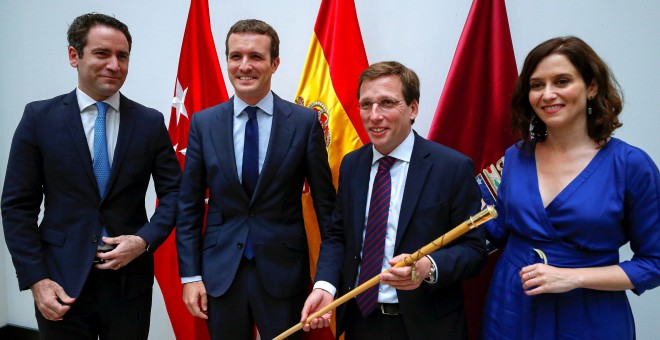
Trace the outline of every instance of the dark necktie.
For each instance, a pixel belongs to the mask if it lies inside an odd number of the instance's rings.
[[[259,107],[251,106],[247,106],[244,111],[247,113],[249,119],[245,127],[242,170],[242,185],[250,200],[251,199],[255,190],[259,175],[259,144],[258,123],[256,114]],[[250,233],[248,236],[245,246],[244,255],[247,259],[252,259],[254,256]]]
[[[395,160],[394,158],[386,156],[379,160],[379,166],[373,184],[364,241],[363,243],[362,258],[358,283],[362,284],[377,275],[381,273],[383,260],[391,194],[391,179],[389,171]],[[377,304],[379,285],[375,285],[357,296],[356,299],[361,312],[366,317],[373,311]]]
[[[102,102],[97,102],[96,104],[98,112],[94,127],[93,158],[93,171],[95,175],[101,199],[104,198],[107,185],[110,174],[110,165],[108,157],[108,153],[106,131],[106,115],[109,104]],[[108,236],[107,231],[103,227],[101,236]],[[103,246],[104,244],[101,239],[99,245]]]

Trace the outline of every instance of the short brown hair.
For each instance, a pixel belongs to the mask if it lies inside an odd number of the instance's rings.
[[[279,38],[277,32],[268,24],[260,20],[254,19],[245,19],[237,22],[232,26],[227,34],[225,42],[225,53],[227,58],[229,53],[228,41],[231,34],[238,33],[254,33],[270,36],[271,44],[270,53],[271,61],[279,57]]]
[[[546,126],[536,115],[529,101],[530,78],[540,62],[549,55],[558,54],[565,56],[580,74],[588,87],[594,81],[598,88],[596,96],[592,100],[592,114],[587,116],[587,131],[590,138],[596,142],[599,146],[603,146],[614,130],[622,126],[618,118],[623,106],[623,96],[620,86],[605,63],[588,44],[574,36],[552,38],[537,46],[527,55],[521,72],[516,82],[511,103],[511,126],[515,133],[521,138],[522,142],[519,146],[522,148],[532,141],[530,137],[534,137],[534,141],[544,141],[547,133]],[[530,124],[534,120],[534,129],[530,132]]]
[[[383,61],[371,65],[360,74],[358,85],[357,97],[360,98],[360,90],[362,83],[366,80],[372,80],[383,76],[394,75],[398,76],[402,83],[402,90],[405,102],[408,106],[414,101],[419,102],[420,94],[420,82],[418,77],[415,72],[397,61]]]

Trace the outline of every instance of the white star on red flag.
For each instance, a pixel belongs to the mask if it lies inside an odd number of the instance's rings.
[[[177,77],[176,86],[176,94],[172,101],[172,107],[176,108],[177,126],[181,115],[188,117],[187,111],[185,105],[185,99],[188,89],[189,88],[183,89]]]

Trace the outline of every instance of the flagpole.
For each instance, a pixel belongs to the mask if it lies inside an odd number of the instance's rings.
[[[470,230],[474,229],[486,222],[497,217],[497,213],[493,206],[489,205],[484,209],[463,222],[459,225],[420,249],[414,253],[405,257],[405,258],[394,265],[395,268],[413,265],[416,261],[450,243]],[[273,339],[274,340],[282,340],[302,329],[304,325],[334,309],[348,301],[364,291],[372,287],[380,282],[380,277],[377,275],[344,295],[334,300],[334,301],[310,316],[303,322],[297,324]]]

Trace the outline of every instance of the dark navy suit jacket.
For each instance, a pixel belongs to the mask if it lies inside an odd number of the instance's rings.
[[[467,157],[447,147],[420,137],[415,132],[415,140],[405,186],[395,242],[394,254],[412,253],[444,234],[478,211],[480,206],[480,193],[473,175],[473,162]],[[336,206],[327,237],[322,243],[315,280],[328,282],[337,287],[337,298],[354,288],[360,263],[367,197],[373,153],[372,143],[345,155],[340,167],[340,175]],[[438,282],[432,285],[424,283],[417,289],[408,291],[398,290],[397,294],[402,315],[410,339],[438,338],[437,334],[444,331],[436,326],[442,316],[461,307],[463,303],[462,280],[477,273],[486,261],[485,234],[477,229],[468,233],[450,245],[431,254],[437,266]],[[338,335],[343,331],[345,323],[345,307],[338,309]],[[449,339],[456,338],[449,334],[443,334]]]
[[[101,200],[92,166],[92,159],[84,132],[75,91],[52,99],[29,103],[17,128],[12,143],[2,197],[2,214],[6,240],[17,274],[20,289],[25,290],[40,279],[49,278],[60,284],[69,296],[78,297],[92,267],[102,226],[106,228],[110,236],[133,234],[142,237],[154,250],[168,237],[174,225],[181,168],[176,159],[161,113],[120,96],[120,123],[116,147],[105,198]],[[122,295],[126,298],[139,295],[153,286],[153,255],[147,251],[120,270],[123,274]],[[151,219],[146,218],[145,195],[151,177],[153,177],[159,205]],[[37,224],[42,198],[45,206],[42,222]]]
[[[226,102],[194,114],[191,125],[180,197],[176,232],[180,277],[202,276],[207,293],[214,298],[223,295],[232,283],[242,257],[246,240],[249,232],[253,246],[258,278],[273,297],[285,298],[304,293],[310,283],[308,246],[302,212],[301,194],[305,178],[310,186],[315,210],[322,236],[329,224],[334,202],[335,192],[328,163],[322,129],[313,110],[285,101],[274,94],[274,111],[269,145],[255,191],[250,201],[238,178],[233,143],[233,97]],[[209,193],[206,229],[202,235],[204,215],[204,201],[207,188]]]

